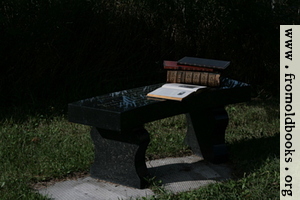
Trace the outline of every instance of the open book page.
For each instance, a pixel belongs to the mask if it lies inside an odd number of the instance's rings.
[[[147,96],[151,97],[168,99],[181,101],[184,98],[188,96],[192,93],[195,92],[200,89],[205,88],[207,87],[205,86],[193,85],[183,84],[173,83],[169,83],[171,84],[166,84],[159,88],[147,94]]]
[[[185,84],[175,83],[169,83],[165,84],[161,87],[164,88],[176,89],[180,90],[195,91],[197,91],[199,89],[206,88],[206,86],[196,85]]]

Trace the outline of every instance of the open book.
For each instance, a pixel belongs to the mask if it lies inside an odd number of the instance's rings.
[[[148,97],[152,97],[159,98],[175,100],[180,101],[186,97],[199,90],[206,88],[206,86],[194,85],[185,84],[175,83],[169,83],[165,84],[161,87],[147,94]]]

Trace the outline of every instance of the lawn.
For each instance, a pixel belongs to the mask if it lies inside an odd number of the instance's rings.
[[[56,112],[56,108],[50,107],[42,112],[38,112],[23,108],[6,109],[2,112],[0,128],[0,199],[46,199],[32,190],[32,185],[38,182],[45,182],[63,179],[87,173],[93,159],[93,145],[89,135],[90,127],[67,122],[66,112]],[[272,99],[262,100],[254,98],[251,102],[232,105],[226,107],[230,120],[226,133],[226,141],[231,152],[229,164],[234,168],[234,179],[220,183],[209,185],[200,189],[175,195],[170,193],[159,186],[153,186],[158,195],[151,199],[279,199],[279,101]],[[151,136],[151,141],[146,154],[147,159],[153,159],[187,155],[192,154],[190,150],[183,142],[185,136],[186,126],[184,115],[169,118],[149,123],[145,125]]]

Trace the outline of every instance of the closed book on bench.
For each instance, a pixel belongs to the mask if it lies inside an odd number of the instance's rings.
[[[163,63],[164,69],[171,70],[177,70],[194,71],[201,71],[212,72],[215,70],[211,68],[210,68],[195,66],[181,65],[176,62],[178,61],[173,61],[165,60]]]
[[[159,88],[147,94],[147,97],[157,98],[162,99],[166,99],[180,101],[194,93],[198,92],[207,88],[206,86],[196,85],[185,84],[175,83],[167,83],[165,84]]]
[[[177,64],[180,65],[184,65],[198,67],[210,68],[211,69],[222,70],[226,69],[229,65],[230,63],[229,61],[225,61],[219,60],[208,59],[193,57],[185,57],[179,60],[178,60]]]
[[[168,70],[167,73],[167,82],[170,83],[180,83],[191,84],[202,85],[212,87],[216,87],[220,86],[220,73],[198,72],[200,71],[190,71],[172,70]]]

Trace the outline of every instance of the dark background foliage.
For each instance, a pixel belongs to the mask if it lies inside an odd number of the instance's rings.
[[[38,104],[46,105],[50,103],[66,105],[68,102],[117,90],[165,81],[166,75],[162,66],[163,60],[177,60],[185,56],[191,56],[231,61],[231,66],[224,72],[225,76],[252,84],[254,89],[254,95],[276,96],[279,92],[279,34],[280,24],[299,24],[299,8],[298,1],[286,1],[256,0],[154,0],[150,1],[118,0],[52,0],[46,1],[30,0],[3,0],[0,4],[0,87],[1,93],[0,102],[2,106],[16,106],[22,103],[33,106]]]

